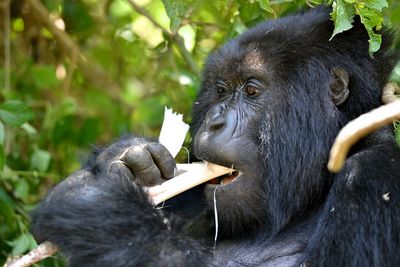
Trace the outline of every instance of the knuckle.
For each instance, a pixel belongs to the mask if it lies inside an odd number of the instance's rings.
[[[150,143],[147,148],[150,152],[163,157],[167,157],[168,156],[172,157],[166,147],[165,148],[162,144],[153,142],[154,143]]]

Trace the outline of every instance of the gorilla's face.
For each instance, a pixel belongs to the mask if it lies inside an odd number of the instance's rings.
[[[209,57],[204,70],[202,87],[193,109],[193,119],[192,132],[194,153],[197,158],[236,169],[231,175],[214,179],[206,188],[206,196],[211,207],[216,203],[219,220],[225,227],[220,229],[229,233],[242,233],[266,224],[274,231],[278,231],[292,220],[301,217],[319,201],[323,201],[324,195],[329,185],[328,179],[319,177],[330,177],[325,167],[330,146],[340,127],[347,120],[339,110],[348,106],[350,76],[340,62],[335,61],[338,56],[330,46],[329,36],[323,36],[322,41],[319,32],[308,41],[314,44],[307,47],[317,50],[312,53],[304,49],[296,39],[286,33],[287,28],[276,30],[273,25],[264,24],[230,42]],[[327,48],[323,51],[319,48],[323,42]]]
[[[217,178],[206,185],[206,197],[211,207],[216,202],[219,219],[225,226],[224,230],[230,232],[242,232],[247,229],[253,229],[262,224],[265,217],[265,211],[264,186],[262,176],[265,168],[264,161],[260,154],[260,130],[261,124],[265,118],[266,111],[265,107],[272,98],[268,88],[270,85],[261,55],[252,51],[240,53],[233,57],[230,52],[238,47],[232,47],[228,45],[210,57],[206,66],[202,89],[194,107],[194,126],[195,136],[193,145],[195,154],[197,158],[225,166],[235,170],[232,174]]]

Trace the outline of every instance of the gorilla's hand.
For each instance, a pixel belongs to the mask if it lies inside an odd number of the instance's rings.
[[[95,165],[98,170],[102,169],[110,174],[126,176],[143,186],[153,186],[162,183],[165,179],[169,179],[173,177],[175,172],[176,164],[174,159],[166,148],[158,142],[153,142],[143,138],[130,138],[118,141],[100,153],[96,160]]]
[[[154,208],[145,191],[135,184],[151,186],[173,176],[175,167],[175,161],[165,147],[158,143],[142,138],[122,138],[102,151],[95,151],[84,167],[71,175],[56,186],[49,195],[39,206],[32,215],[33,224],[32,231],[39,242],[49,241],[57,245],[67,258],[70,266],[108,266],[123,267],[146,266],[208,266],[204,261],[208,261],[210,257],[209,253],[196,241],[176,232],[175,229],[182,227],[181,221],[176,225],[177,219],[171,220],[165,216],[163,211]]]

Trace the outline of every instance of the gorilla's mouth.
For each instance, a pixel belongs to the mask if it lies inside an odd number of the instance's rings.
[[[214,185],[226,185],[231,183],[237,179],[240,175],[240,172],[238,171],[233,171],[232,173],[226,174],[213,179],[207,182],[207,184]]]

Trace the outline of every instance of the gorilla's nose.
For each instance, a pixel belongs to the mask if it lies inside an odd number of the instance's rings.
[[[224,114],[224,107],[221,105],[217,105],[212,108],[211,108],[207,114],[205,124],[206,122],[206,131],[210,133],[217,132],[221,130],[225,127],[226,122]]]

